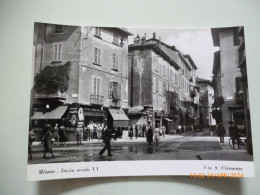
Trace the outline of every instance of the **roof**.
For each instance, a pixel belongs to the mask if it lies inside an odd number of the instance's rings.
[[[211,81],[209,80],[197,77],[196,80],[197,83],[206,83],[211,84]]]
[[[177,57],[176,53],[178,53],[181,58],[182,58],[184,62],[191,71],[191,68],[187,62],[186,62],[184,57],[186,56],[182,54],[182,52],[177,49],[176,48],[175,46],[171,46],[155,38],[150,38],[152,39],[149,39],[145,42],[154,42],[158,44],[159,43],[164,47],[160,47],[160,49],[162,49],[167,55],[172,56],[176,63],[177,63]],[[194,63],[193,61],[192,61],[195,67],[197,68]]]
[[[129,121],[129,118],[128,118],[123,110],[115,109],[109,109],[109,111],[114,121]]]
[[[61,119],[65,113],[68,107],[69,106],[60,106],[55,109],[49,112],[43,113],[45,112],[35,112],[35,114],[30,118],[33,120],[46,120],[53,119],[51,120],[57,119]]]
[[[225,27],[223,28],[211,28],[211,32],[213,40],[214,47],[215,46],[220,46],[219,33],[225,31],[238,28],[239,27]]]
[[[190,55],[187,54],[183,56],[186,58],[188,58],[188,59],[195,70],[197,70],[197,67],[192,59]]]
[[[128,35],[132,36],[133,34],[130,32],[129,32],[127,28],[126,28],[120,27],[122,28],[114,28]]]
[[[180,69],[180,66],[176,63],[176,59],[175,56],[178,56],[174,52],[173,50],[171,51],[160,46],[161,45],[159,44],[163,42],[151,42],[149,41],[143,44],[139,44],[137,45],[133,44],[129,45],[129,51],[136,49],[145,48],[149,48],[154,50],[157,54],[161,56],[173,66],[177,69]]]

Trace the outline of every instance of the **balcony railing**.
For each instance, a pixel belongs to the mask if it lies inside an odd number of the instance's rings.
[[[104,101],[104,96],[96,95],[90,95],[90,104],[95,105],[103,105]]]
[[[121,101],[120,100],[116,101],[112,101],[112,99],[109,103],[109,105],[110,107],[119,108],[122,106],[121,103]]]

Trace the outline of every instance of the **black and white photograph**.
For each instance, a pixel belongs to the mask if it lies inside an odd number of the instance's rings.
[[[251,131],[249,95],[248,89],[244,26],[239,26],[212,28],[190,29],[165,29],[79,26],[43,23],[36,23],[34,25],[33,50],[33,65],[30,111],[28,134],[28,165],[84,162],[139,161],[146,163],[153,161],[236,161],[253,162],[252,136]]]

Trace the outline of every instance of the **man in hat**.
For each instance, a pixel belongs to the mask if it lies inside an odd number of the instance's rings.
[[[239,130],[237,126],[233,121],[229,121],[229,125],[230,125],[229,129],[229,133],[230,137],[232,140],[233,149],[235,146],[235,140],[237,143],[239,149],[240,147],[239,148],[240,144],[240,141]]]

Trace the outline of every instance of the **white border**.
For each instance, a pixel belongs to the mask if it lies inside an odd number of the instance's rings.
[[[206,177],[210,173],[217,174],[226,173],[230,175],[237,173],[243,174],[243,177],[254,177],[254,162],[244,161],[236,161],[196,160],[167,160],[163,161],[160,160],[156,161],[110,161],[86,162],[64,163],[39,164],[29,165],[27,167],[27,181],[49,180],[56,179],[78,178],[103,177],[126,176],[149,176],[184,175],[189,176],[192,174],[199,174],[204,173]],[[224,170],[220,169],[224,166],[228,167],[237,168],[239,167],[243,170]],[[44,174],[39,174],[39,170],[48,171],[55,171],[54,173]],[[62,169],[67,170],[74,170],[74,172],[61,172]],[[213,170],[209,170],[208,167],[212,167]],[[216,166],[219,170],[214,170]]]

